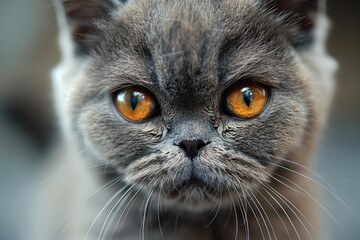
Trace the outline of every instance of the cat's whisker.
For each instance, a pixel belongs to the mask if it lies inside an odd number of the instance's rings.
[[[179,221],[180,216],[180,212],[177,212],[176,215],[175,223],[174,230],[175,240],[177,240],[177,233]]]
[[[271,230],[275,239],[277,239],[276,234],[273,227],[271,222],[268,216],[268,215],[263,207],[255,195],[251,192],[249,192],[252,197],[256,202],[254,202],[255,205],[258,210],[259,213],[261,217],[262,218],[268,233],[269,239],[272,239],[271,234],[268,228],[267,223],[269,223]],[[265,217],[265,218],[263,216],[264,213]],[[264,219],[266,218],[266,220]],[[262,213],[263,211],[263,214]]]
[[[103,167],[107,163],[102,163],[96,165],[78,169],[75,169],[49,178],[44,180],[35,187],[33,188],[28,192],[23,195],[22,198],[24,198],[28,197],[35,192],[39,191],[41,189],[49,184],[54,182],[65,177],[72,176],[70,175],[81,173],[90,170],[94,170],[94,169]],[[115,161],[117,160],[112,160]]]
[[[241,213],[244,223],[242,224],[245,226],[246,238],[247,239],[249,239],[249,233],[250,235],[249,228],[248,220],[247,205],[247,200],[245,199],[245,204],[244,203],[242,199],[243,199],[243,198],[240,194],[236,187],[234,189],[237,195],[237,202],[238,202],[241,209],[242,210]],[[236,180],[238,182],[241,189],[244,197],[246,197],[244,191],[244,187],[239,180],[233,173],[232,175]],[[239,202],[240,200],[240,204]]]
[[[248,205],[258,225],[263,239],[265,239],[265,235],[262,228],[261,224],[257,216],[256,212],[253,208],[251,202],[250,204],[250,201]],[[251,199],[253,203],[254,201],[249,193],[244,186],[242,188],[247,196]],[[265,222],[264,223],[266,226]],[[266,227],[267,229],[267,226]],[[267,230],[268,232],[268,229]]]
[[[240,202],[243,209],[244,214],[244,220],[246,240],[250,240],[250,229],[248,217],[248,200],[244,190],[245,186],[242,184],[240,184],[240,188],[242,192],[242,196],[244,197],[241,197],[239,192],[237,190],[237,193],[239,197]],[[236,179],[236,176],[235,177]]]
[[[244,228],[245,226],[245,230],[246,240],[250,239],[249,238],[249,234],[250,234],[249,230],[248,217],[247,208],[246,204],[244,204],[241,196],[237,189],[235,187],[235,189],[237,196],[237,201],[239,205],[241,210],[241,214],[244,222],[243,223]],[[244,188],[241,186],[240,184],[241,188]]]
[[[149,203],[154,191],[153,187],[155,186],[156,182],[156,180],[153,185],[153,186],[148,194],[147,198],[146,199],[144,207],[144,212],[141,223],[141,239],[144,240],[145,240],[146,223],[146,221],[148,210]]]
[[[211,211],[209,211],[206,215],[201,218],[206,219],[212,215],[212,213],[216,211],[217,209],[217,205],[213,206],[215,207],[212,207]],[[217,196],[215,193],[215,198],[217,198]]]
[[[284,208],[272,194],[265,188],[262,189],[275,201],[275,202],[281,209],[282,210],[289,221],[289,222],[294,230],[296,235],[299,240],[301,240],[301,238],[293,222],[288,214]]]
[[[161,194],[159,191],[158,196],[157,211],[157,218],[159,229],[162,239],[163,240],[164,240],[164,237],[161,225],[160,215],[161,209]]]
[[[95,224],[97,220],[106,208],[110,205],[113,200],[117,197],[125,190],[127,186],[124,186],[124,187],[115,192],[112,196],[101,209],[95,218],[92,222],[88,230],[85,235],[84,240],[87,240],[91,231],[91,230]]]
[[[240,205],[243,210],[244,213],[242,214],[244,221],[246,235],[246,239],[249,240],[250,238],[250,233],[248,217],[247,209],[248,205],[251,209],[250,203],[248,203],[247,196],[248,196],[247,193],[246,188],[242,182],[241,184],[241,182],[237,176],[233,174],[230,175],[238,182],[238,183],[242,191],[242,193],[243,197],[241,197],[236,187],[234,189],[238,197],[238,200],[240,200]],[[255,217],[258,224],[259,224],[256,215],[252,209],[251,210]],[[244,198],[245,202],[245,206],[243,203],[242,198]],[[261,233],[262,231],[262,229],[260,225],[259,226]],[[264,235],[262,232],[262,236],[264,237]],[[249,197],[251,197],[250,195]]]
[[[282,169],[297,173],[299,175],[313,182],[321,187],[338,201],[349,211],[359,224],[360,224],[360,220],[351,207],[346,204],[344,200],[343,200],[337,195],[335,190],[327,180],[322,176],[315,171],[297,162],[289,160],[290,159],[280,158],[282,157],[270,156],[276,158],[277,158],[282,161],[290,163],[295,165],[301,167],[310,172],[322,180],[328,187],[315,180],[304,174],[299,173],[294,170],[284,167],[286,166],[279,165]],[[271,164],[275,165],[274,163]]]
[[[282,223],[284,227],[288,237],[288,239],[291,239],[289,231],[283,219],[275,208],[265,196],[257,189],[255,189],[257,192],[269,205],[278,217]],[[276,238],[276,235],[275,236]]]
[[[227,219],[224,224],[224,228],[226,228],[231,218],[232,214],[232,213],[233,212],[229,211],[229,215]],[[230,196],[231,194],[231,192],[229,188],[227,186],[226,189],[228,192]]]
[[[317,181],[308,176],[305,175],[305,174],[298,172],[294,170],[281,165],[269,162],[269,164],[273,165],[277,167],[288,171],[296,174],[316,184],[326,191],[343,205],[349,211],[359,224],[360,224],[360,221],[358,217],[350,207],[339,197],[333,192],[329,189]],[[314,201],[319,202],[315,198],[311,196],[311,197]],[[323,210],[325,210],[324,207]],[[327,209],[326,212],[328,212]],[[334,218],[333,220],[335,220]]]
[[[302,174],[299,172],[297,172],[297,174],[313,182],[318,185],[326,191],[330,193],[333,197],[347,208],[357,220],[360,224],[360,221],[357,216],[349,206],[339,197],[337,195],[335,190],[327,180],[322,176],[315,171],[309,168],[294,161],[287,159],[274,156],[272,157],[277,158],[283,161],[294,164],[301,167],[310,172],[321,179],[323,182],[329,186],[329,188],[312,178],[304,174]],[[279,165],[282,169],[287,170],[292,172],[296,172],[295,170],[284,167],[286,166]],[[275,165],[274,163],[271,164]]]
[[[288,184],[284,183],[285,182],[278,180],[280,179],[278,179],[273,176],[278,174],[273,174],[273,175],[266,172],[267,171],[262,171],[262,172],[273,180],[274,180],[279,183],[285,186],[290,189],[296,193],[303,195],[304,194],[303,192],[298,190],[299,189],[296,189]],[[287,180],[289,179],[283,178]]]
[[[56,227],[53,233],[50,238],[50,240],[53,239],[59,230],[66,222],[71,217],[87,202],[98,193],[103,190],[106,190],[110,188],[122,180],[122,177],[118,177],[110,181],[93,193],[79,204],[63,219]]]
[[[264,173],[274,180],[285,186],[294,191],[300,194],[305,194],[309,195],[310,194],[306,192],[305,189],[304,189],[299,186],[296,187],[300,188],[301,192],[296,189],[295,189],[282,181],[281,181],[272,175],[269,174],[265,172]],[[296,206],[290,201],[277,191],[276,191],[278,195],[279,195],[287,202],[293,207],[294,207],[297,212],[303,217],[312,228],[315,232],[315,229],[310,222]],[[292,183],[290,180],[285,178],[281,176],[284,179],[291,182]],[[275,174],[279,176],[281,175]],[[272,189],[276,190],[273,188],[272,188]],[[292,210],[291,207],[290,210]],[[270,187],[269,184],[268,186]],[[295,212],[294,214],[296,215]]]
[[[248,207],[249,203],[246,195],[245,194],[244,187],[242,186],[241,185],[242,193],[244,196],[244,202],[245,208],[244,212],[245,216],[245,222],[246,236],[246,240],[250,240],[250,226],[248,216]]]
[[[65,1],[63,0],[52,0],[52,1],[44,6],[44,9],[52,8],[56,8],[56,5],[61,4]]]
[[[113,212],[120,203],[124,198],[132,189],[134,187],[129,187],[126,192],[122,194],[122,195],[117,201],[111,209],[106,217],[104,222],[99,233],[97,240],[101,240],[100,239],[105,228],[107,221],[108,223],[109,218]]]
[[[110,226],[111,228],[113,222],[118,215],[119,211],[123,208],[122,207],[129,198],[131,194],[131,192],[129,192],[129,193],[125,195],[124,193],[124,197],[121,203],[117,206],[115,211],[112,215],[112,217],[108,224],[106,225],[108,225],[107,229],[104,230],[104,231],[106,234],[103,234],[103,238],[101,239],[104,239],[106,235],[107,237],[107,233],[110,229]],[[116,229],[114,228],[110,239],[112,239],[112,238],[115,233]]]
[[[142,186],[140,186],[138,190],[137,190],[129,201],[124,208],[122,212],[119,217],[118,221],[115,227],[115,229],[119,229],[119,230],[115,239],[119,239],[119,236],[121,232],[122,227],[132,207],[136,201],[138,196],[139,196],[140,191],[142,190]],[[118,225],[120,222],[121,219],[121,223],[122,224]],[[123,215],[124,214],[126,215]]]
[[[211,211],[202,218],[205,219],[209,217],[213,214],[214,211],[216,211],[216,212],[212,219],[205,227],[206,228],[215,220],[218,213],[221,207],[222,200],[222,196],[221,197],[219,202],[217,203],[219,204],[215,204]],[[216,193],[214,195],[216,196],[213,198],[219,199],[220,188],[218,184],[217,183]],[[207,186],[206,189],[207,191]]]
[[[292,208],[290,208],[287,204],[287,203],[291,205],[291,207],[295,208],[296,211],[304,218],[314,231],[315,231],[315,229],[310,222],[296,206],[289,200],[281,194],[281,193],[269,185],[267,184],[268,187],[271,187],[272,190],[277,192],[274,193],[286,202],[284,202],[294,214],[297,218],[297,214],[293,212]],[[302,188],[298,185],[295,187],[298,187],[301,191],[301,192],[296,189],[295,189],[282,181],[281,181],[272,175],[268,174],[266,174],[274,180],[281,184],[298,193],[303,195],[304,194],[310,195],[306,190]],[[276,175],[292,183],[289,179],[287,179],[284,177],[277,174],[274,175]],[[301,221],[300,218],[299,221]]]
[[[126,197],[126,199],[124,199],[124,203],[123,203],[117,208],[115,214],[114,212],[114,216],[117,217],[118,214],[121,209],[123,209],[123,210],[118,219],[113,229],[113,231],[111,235],[110,239],[114,239],[114,236],[116,232],[117,236],[115,239],[118,239],[121,229],[121,226],[119,229],[118,227],[122,218],[122,214],[123,216],[124,212],[130,203],[137,193],[138,192],[129,192],[129,193]],[[130,200],[127,202],[125,207],[123,208],[123,206],[127,200],[128,200],[131,195],[132,194],[133,194]],[[140,190],[141,189],[137,190],[140,191]]]
[[[219,203],[218,202],[217,207],[215,206],[211,212],[213,212],[215,208],[216,209],[217,209],[214,216],[213,217],[209,222],[204,228],[207,228],[214,222],[220,211],[221,206],[222,202],[222,198],[221,196]]]
[[[231,198],[232,206],[234,211],[235,219],[235,238],[233,239],[237,240],[238,239],[239,229],[238,217],[236,207],[230,191],[231,190],[228,190],[230,198]]]
[[[316,232],[315,228],[312,226],[310,222],[302,213],[294,204],[277,191],[276,191],[279,195],[291,205],[295,208],[295,209],[309,224],[315,232]],[[309,196],[309,195],[313,197],[315,199],[312,195],[299,185],[289,179],[285,178],[285,177],[278,174],[274,174],[277,176],[289,182],[297,187],[305,194]],[[280,183],[284,185],[285,184],[281,181],[279,181]],[[320,202],[316,204],[321,204]],[[273,179],[276,179],[274,176]],[[273,189],[275,190],[274,187]],[[324,205],[323,207],[325,208]]]
[[[281,157],[280,157],[273,155],[268,155],[272,158],[274,158],[282,161],[285,162],[298,166],[308,171],[317,177],[321,180],[335,193],[335,189],[333,189],[333,188],[329,182],[321,175],[312,169],[304,165],[299,163],[300,162],[292,161],[292,160]]]
[[[294,204],[285,197],[275,189],[266,183],[262,185],[278,197],[292,213],[300,223],[303,227],[311,239],[313,239],[312,235],[305,224],[294,210],[292,207],[293,207],[303,216],[303,215],[298,208],[295,207]],[[310,223],[306,217],[302,217],[305,219],[311,228],[315,230],[311,223]]]
[[[300,186],[294,182],[288,179],[286,180],[290,182],[294,185],[300,189],[307,195],[322,209],[326,212],[329,216],[339,227],[343,229],[342,225],[338,222],[331,212],[322,204],[313,196]],[[286,199],[286,198],[273,188],[271,189],[274,189],[281,197]],[[300,210],[296,210],[301,214],[302,214]],[[291,203],[290,200],[289,202]]]

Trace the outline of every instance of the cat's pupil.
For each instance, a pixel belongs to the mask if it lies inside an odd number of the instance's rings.
[[[141,93],[136,92],[132,92],[131,95],[130,100],[130,104],[132,108],[133,112],[138,104],[138,98],[140,94]]]
[[[249,87],[246,87],[241,90],[244,102],[245,102],[248,107],[250,107],[251,103],[253,99],[253,93]]]

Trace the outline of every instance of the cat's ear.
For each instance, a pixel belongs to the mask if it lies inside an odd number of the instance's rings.
[[[280,12],[288,15],[288,19],[292,24],[296,26],[298,34],[294,35],[292,40],[294,45],[304,45],[312,42],[312,36],[313,36],[312,32],[314,28],[317,16],[320,8],[319,4],[320,4],[321,0],[267,0],[270,5],[274,7]]]
[[[60,27],[60,31],[67,31],[67,33],[71,39],[74,46],[77,53],[86,52],[88,47],[86,43],[89,37],[96,35],[98,29],[96,23],[109,17],[113,8],[125,1],[117,0],[54,0],[57,12]]]

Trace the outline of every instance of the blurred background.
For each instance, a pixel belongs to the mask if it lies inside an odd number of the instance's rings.
[[[57,48],[57,27],[52,2],[48,0],[0,0],[0,240],[19,240],[18,234],[27,226],[27,219],[31,219],[28,206],[30,201],[27,194],[45,159],[46,150],[56,136],[56,119],[54,115],[51,96],[50,73],[52,68],[59,60],[59,52]],[[338,60],[340,67],[338,74],[338,84],[331,114],[328,120],[328,126],[324,135],[319,149],[315,157],[314,169],[328,181],[324,185],[329,186],[336,195],[343,200],[347,207],[333,195],[324,190],[322,203],[339,223],[338,225],[329,215],[326,223],[329,239],[356,240],[360,239],[360,224],[353,215],[360,216],[360,70],[360,1],[354,0],[339,1],[335,0],[328,0],[328,13],[333,23],[332,30],[328,44],[330,53]]]

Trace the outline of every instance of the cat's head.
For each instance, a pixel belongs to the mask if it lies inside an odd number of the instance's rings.
[[[309,150],[308,142],[312,141],[311,133],[320,125],[332,90],[333,61],[327,56],[323,46],[323,37],[315,20],[325,20],[318,15],[318,5],[316,1],[283,1],[227,0],[218,1],[170,0],[128,0],[63,0],[60,15],[63,61],[55,71],[55,90],[57,103],[65,130],[72,140],[78,142],[87,158],[109,164],[119,173],[123,175],[126,183],[140,187],[145,191],[155,191],[163,194],[165,199],[190,205],[205,205],[218,202],[223,198],[232,194],[247,195],[266,182],[270,181],[276,165],[282,163],[281,159],[295,152]]]

